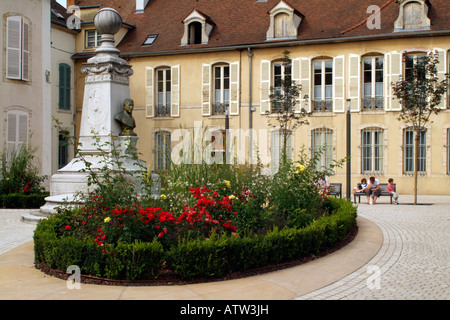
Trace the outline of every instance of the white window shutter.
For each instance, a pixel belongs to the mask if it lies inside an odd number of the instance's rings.
[[[271,62],[266,60],[262,60],[261,62],[260,75],[260,83],[261,89],[260,87],[261,92],[260,111],[261,114],[266,114],[270,113],[270,97],[271,75]]]
[[[29,133],[28,124],[28,114],[25,112],[17,110],[7,112],[7,148],[9,153],[18,148],[23,143],[28,144],[28,131]]]
[[[29,81],[31,56],[30,53],[29,49],[30,30],[30,26],[29,22],[24,19],[23,18],[22,37],[22,72],[21,76],[22,80]]]
[[[304,107],[307,112],[311,112],[311,60],[308,58],[302,58],[300,64],[300,83],[302,87],[301,96],[301,106],[303,109]],[[307,96],[307,98],[304,97]]]
[[[384,91],[385,93],[384,110],[389,111],[391,107],[392,88],[391,81],[390,67],[391,63],[391,53],[387,53],[384,58],[384,71],[383,69],[385,85]]]
[[[154,75],[153,68],[149,67],[146,67],[145,78],[146,101],[146,117],[154,117]]]
[[[230,115],[239,115],[239,85],[240,67],[239,62],[235,62],[230,64]]]
[[[345,57],[343,56],[338,56],[333,59],[333,111],[337,113],[341,113],[345,111],[345,91],[344,93],[345,87],[344,77]]]
[[[210,116],[211,114],[211,66],[208,64],[203,64],[202,69],[202,115],[205,116]]]
[[[22,112],[18,114],[18,134],[17,136],[18,140],[18,144],[26,143],[27,145],[28,141],[28,115],[25,113]]]
[[[17,114],[13,112],[8,112],[7,119],[7,145],[8,153],[9,153],[13,152],[16,146],[17,136]]]
[[[350,62],[349,63],[349,89],[348,96],[351,100],[351,111],[359,111],[361,103],[361,84],[362,80],[361,75],[361,65],[360,56],[352,54],[349,57]]]
[[[10,79],[14,79],[19,80],[21,79],[22,69],[21,71],[22,63],[22,17],[18,16],[7,17],[6,48],[6,77]]]
[[[402,65],[403,63],[402,58],[402,54],[400,53],[395,52],[391,52],[390,57],[390,81],[391,83],[395,83],[399,81],[401,79],[402,75]],[[400,111],[402,107],[399,101],[394,95],[392,91],[392,87],[391,85],[390,92],[391,90],[390,109],[392,111]]]
[[[176,65],[171,68],[171,116],[174,117],[179,117],[180,115],[180,65]]]
[[[446,51],[441,49],[434,49],[434,52],[437,52],[438,56],[439,62],[437,65],[437,67],[439,82],[446,79],[446,75],[447,57]],[[442,109],[446,109],[447,107],[447,94],[444,94],[441,103],[439,107]]]
[[[297,58],[292,60],[292,80],[294,85],[301,85],[300,74],[300,59]],[[297,99],[295,107],[295,112],[299,113],[301,110],[302,105],[300,100],[302,92],[300,92],[300,94],[299,99]]]

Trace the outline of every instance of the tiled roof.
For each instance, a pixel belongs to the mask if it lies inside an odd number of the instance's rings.
[[[229,47],[272,43],[276,41],[266,41],[266,35],[270,22],[269,11],[281,0],[269,0],[265,2],[258,2],[254,0],[150,0],[143,14],[135,14],[136,0],[80,0],[77,5],[82,6],[100,5],[118,10],[122,17],[123,21],[136,27],[130,30],[119,46],[122,53],[153,53],[187,49]],[[284,1],[304,16],[298,31],[297,41],[303,41],[325,39],[335,39],[365,36],[394,35],[394,24],[399,14],[399,4],[394,0],[286,0]],[[184,32],[183,19],[191,13],[195,8],[216,23],[209,37],[209,44],[181,46],[181,39]],[[450,0],[430,0],[431,5],[428,15],[431,21],[431,31],[437,31],[450,30]],[[370,14],[366,12],[370,5],[378,5],[381,9],[381,29],[369,29],[365,23]],[[153,34],[158,34],[157,40],[151,46],[141,46],[147,36]],[[278,42],[293,41],[292,40],[278,40]]]
[[[67,13],[67,10],[55,0],[51,0],[51,22],[60,26],[63,27],[67,28],[66,20],[72,15],[69,13]]]

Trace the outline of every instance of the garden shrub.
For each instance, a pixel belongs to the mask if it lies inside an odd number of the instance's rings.
[[[237,235],[221,233],[212,233],[208,239],[184,239],[166,250],[157,238],[150,242],[121,243],[99,246],[93,242],[92,238],[78,239],[72,234],[65,235],[64,226],[71,219],[68,212],[53,216],[39,223],[34,236],[35,246],[35,259],[37,263],[43,263],[53,269],[64,270],[71,265],[79,265],[83,273],[112,279],[129,280],[156,279],[164,269],[170,269],[179,279],[212,278],[222,277],[232,272],[240,272],[262,267],[305,258],[337,244],[350,233],[356,222],[356,210],[349,201],[330,198],[332,205],[335,209],[331,214],[320,218],[304,228],[276,228],[264,235]]]

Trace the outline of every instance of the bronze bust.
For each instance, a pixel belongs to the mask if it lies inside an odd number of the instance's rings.
[[[132,130],[136,127],[135,120],[132,115],[133,110],[134,106],[134,101],[130,98],[128,98],[124,100],[123,105],[123,111],[119,113],[115,116],[115,119],[119,122],[120,122],[122,129],[122,133],[121,131],[120,136],[136,136],[136,133]]]

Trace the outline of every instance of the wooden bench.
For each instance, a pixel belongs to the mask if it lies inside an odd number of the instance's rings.
[[[336,197],[342,198],[342,184],[340,183],[330,183],[329,192],[330,195],[334,195]]]
[[[380,188],[381,192],[380,197],[383,196],[389,196],[390,198],[390,202],[392,205],[393,201],[393,195],[387,192],[387,188],[388,184],[386,183],[380,183]],[[360,203],[360,200],[361,196],[366,196],[365,192],[356,193],[355,191],[354,196],[354,203],[356,203],[356,199],[358,196],[358,203]],[[396,190],[396,184],[394,182],[393,186],[395,192]],[[359,188],[361,184],[359,182],[358,184],[358,188]]]

